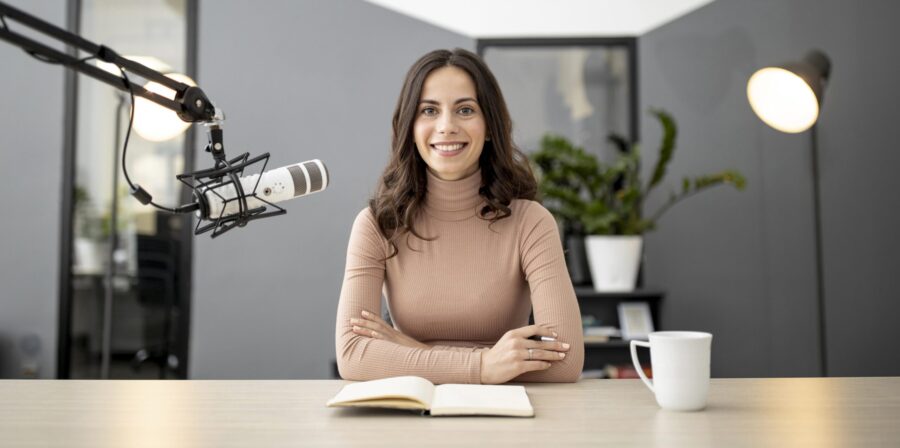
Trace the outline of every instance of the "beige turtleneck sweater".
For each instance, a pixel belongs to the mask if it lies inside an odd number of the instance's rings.
[[[336,323],[336,352],[339,371],[344,380],[365,380],[404,375],[421,376],[435,383],[480,383],[481,352],[490,348],[506,331],[528,325],[529,313],[534,310],[535,323],[547,325],[559,335],[558,340],[572,344],[564,361],[554,361],[550,369],[523,374],[512,381],[571,382],[578,380],[583,366],[584,350],[580,312],[566,267],[557,225],[552,215],[538,202],[516,199],[509,205],[513,214],[490,225],[477,215],[484,202],[478,191],[481,185],[481,175],[480,171],[460,181],[444,181],[429,173],[424,211],[416,222],[416,230],[424,237],[438,237],[432,241],[424,241],[410,235],[411,250],[402,238],[398,244],[399,255],[381,262],[391,252],[388,242],[380,233],[370,210],[366,208],[359,213],[352,227]],[[359,318],[363,309],[379,314],[383,291],[395,328],[404,334],[429,345],[431,349],[412,348],[388,341],[355,335],[349,322],[350,317]]]

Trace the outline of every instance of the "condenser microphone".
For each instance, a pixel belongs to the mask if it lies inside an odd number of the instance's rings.
[[[322,191],[327,188],[329,181],[328,171],[321,160],[316,159],[266,171],[262,173],[239,178],[247,206],[247,210],[274,204],[298,197]],[[205,189],[199,197],[199,216],[204,219],[213,220],[237,214],[241,211],[240,199],[233,182]]]

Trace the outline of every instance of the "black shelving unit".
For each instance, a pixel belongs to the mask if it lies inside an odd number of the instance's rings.
[[[600,325],[620,327],[618,315],[618,304],[630,302],[647,302],[650,308],[654,329],[660,331],[660,305],[665,295],[662,291],[650,289],[637,290],[632,292],[611,293],[597,292],[590,288],[576,287],[575,291],[582,316],[591,315],[598,320]],[[631,363],[628,340],[612,339],[606,342],[585,342],[585,355],[584,370],[593,370],[602,369],[609,364],[627,364]],[[644,351],[641,361],[649,365],[649,359],[644,359],[648,355]]]

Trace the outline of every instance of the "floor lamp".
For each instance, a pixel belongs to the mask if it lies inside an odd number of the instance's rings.
[[[114,292],[113,280],[115,268],[115,255],[118,245],[117,218],[118,212],[118,202],[117,197],[119,172],[118,167],[119,159],[118,150],[122,143],[120,134],[122,126],[121,119],[127,111],[130,104],[130,96],[124,93],[119,93],[119,103],[116,113],[113,166],[109,246],[105,276],[105,288],[103,310],[101,354],[101,379],[108,379],[110,374],[113,302]],[[191,124],[182,120],[173,112],[146,99],[140,97],[135,98],[133,130],[146,140],[157,142],[168,140],[182,134]],[[127,57],[163,73],[168,77],[192,86],[196,86],[195,82],[185,75],[177,73],[167,73],[169,67],[155,58],[136,56]],[[144,85],[145,89],[170,98],[174,98],[175,92],[155,82],[150,82]],[[98,63],[101,68],[116,74],[119,68],[107,63]]]
[[[761,120],[774,129],[787,133],[800,133],[810,129],[811,148],[812,154],[811,158],[814,196],[815,248],[818,312],[818,327],[820,346],[820,368],[823,376],[828,376],[823,267],[822,250],[822,235],[817,132],[816,124],[822,103],[823,95],[831,70],[831,64],[829,59],[822,51],[812,50],[803,59],[776,66],[765,67],[755,72],[748,81],[747,94],[752,109]]]

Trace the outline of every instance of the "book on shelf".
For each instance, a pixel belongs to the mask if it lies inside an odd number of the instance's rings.
[[[607,365],[604,369],[607,378],[614,379],[636,379],[640,378],[633,364],[619,364],[615,365]],[[650,366],[642,365],[642,368],[645,374],[648,378],[652,378],[652,370]]]
[[[585,334],[583,337],[583,341],[586,343],[603,343],[608,342],[611,340],[609,336],[603,335],[589,335]],[[621,340],[617,338],[616,340]]]
[[[499,385],[446,384],[436,385],[423,378],[415,376],[401,376],[349,384],[344,386],[337,395],[327,402],[327,407],[364,407],[397,409],[419,411],[425,415],[440,416],[484,415],[497,416],[534,417],[534,411],[523,386]]]
[[[590,379],[604,379],[608,378],[606,371],[603,369],[584,369],[580,377],[581,380]]]
[[[617,339],[621,337],[621,332],[617,327],[605,326],[588,326],[583,329],[584,342],[591,343],[598,343],[607,342],[613,339]]]

